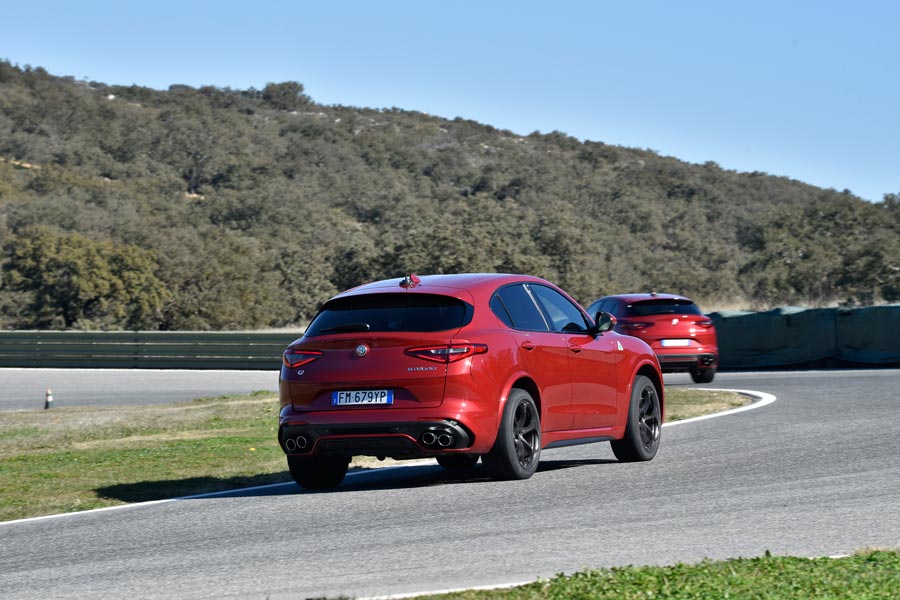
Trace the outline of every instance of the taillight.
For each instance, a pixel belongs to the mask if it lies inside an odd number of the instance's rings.
[[[290,367],[297,367],[311,362],[319,358],[323,355],[323,352],[288,348],[283,354],[283,365]]]
[[[654,324],[651,322],[624,322],[620,321],[619,324],[622,329],[627,331],[631,331],[642,330],[652,326]]]
[[[701,327],[699,328],[707,329],[711,328],[714,324],[712,320],[707,320],[703,321],[698,321],[693,324],[696,327]]]
[[[434,362],[447,363],[458,361],[477,354],[483,354],[487,352],[488,348],[486,344],[454,344],[447,345],[411,348],[406,350],[406,354],[418,358]]]

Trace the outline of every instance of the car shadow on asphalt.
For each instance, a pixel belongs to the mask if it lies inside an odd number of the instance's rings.
[[[94,490],[98,497],[118,500],[130,503],[163,500],[190,497],[197,494],[224,495],[243,490],[266,489],[273,484],[278,485],[292,482],[289,473],[285,472],[262,475],[226,478],[200,477],[171,480],[147,481],[125,484],[119,484],[101,487]]]
[[[421,465],[371,469],[356,471],[345,479],[339,487],[331,490],[313,491],[297,489],[298,493],[338,493],[368,490],[421,488],[463,484],[497,484],[503,482],[494,478],[486,468],[480,463],[473,468],[462,470],[447,470],[438,465]],[[612,460],[541,460],[537,470],[538,474],[551,471],[617,462]]]
[[[417,464],[357,470],[350,472],[339,487],[326,490],[307,490],[297,486],[286,472],[253,477],[223,478],[204,477],[175,480],[152,481],[106,486],[95,490],[98,497],[118,500],[131,503],[170,499],[189,500],[305,494],[327,494],[396,489],[423,488],[450,485],[487,483],[496,484],[504,482],[496,480],[480,463],[469,470],[449,471],[438,465]],[[605,459],[546,460],[540,462],[537,474],[567,469],[616,463],[618,461]]]

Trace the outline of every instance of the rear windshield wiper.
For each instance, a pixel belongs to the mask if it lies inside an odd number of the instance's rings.
[[[359,322],[356,323],[346,323],[337,325],[319,330],[318,334],[355,332],[367,332],[371,329],[369,323]]]

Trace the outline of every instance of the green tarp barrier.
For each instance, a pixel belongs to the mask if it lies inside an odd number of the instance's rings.
[[[856,363],[875,365],[900,364],[900,305],[888,305],[847,310],[838,310],[836,320],[837,341],[836,356],[841,360]]]
[[[900,304],[852,309],[825,308],[811,309],[785,307],[763,312],[722,312],[709,315],[715,323],[719,345],[721,369],[769,368],[813,365],[838,366],[842,364],[881,365],[900,364]]]

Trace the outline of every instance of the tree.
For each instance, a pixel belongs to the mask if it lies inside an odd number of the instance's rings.
[[[292,81],[280,83],[268,83],[262,93],[263,101],[278,110],[291,111],[295,111],[311,102],[310,98],[304,94],[304,88],[302,84]]]
[[[161,330],[232,330],[244,328],[258,328],[280,323],[288,309],[281,303],[278,275],[274,270],[272,253],[267,251],[260,241],[228,230],[220,231],[211,227],[174,230],[158,253],[163,276],[172,292],[162,310]]]
[[[156,273],[158,267],[152,253],[134,246],[119,244],[106,240],[96,241],[77,233],[60,233],[44,226],[37,226],[13,237],[6,245],[8,260],[4,267],[4,283],[13,290],[31,293],[31,318],[24,326],[37,328],[58,327],[71,328],[75,327],[90,328],[96,327],[137,329],[153,325],[168,293]]]

